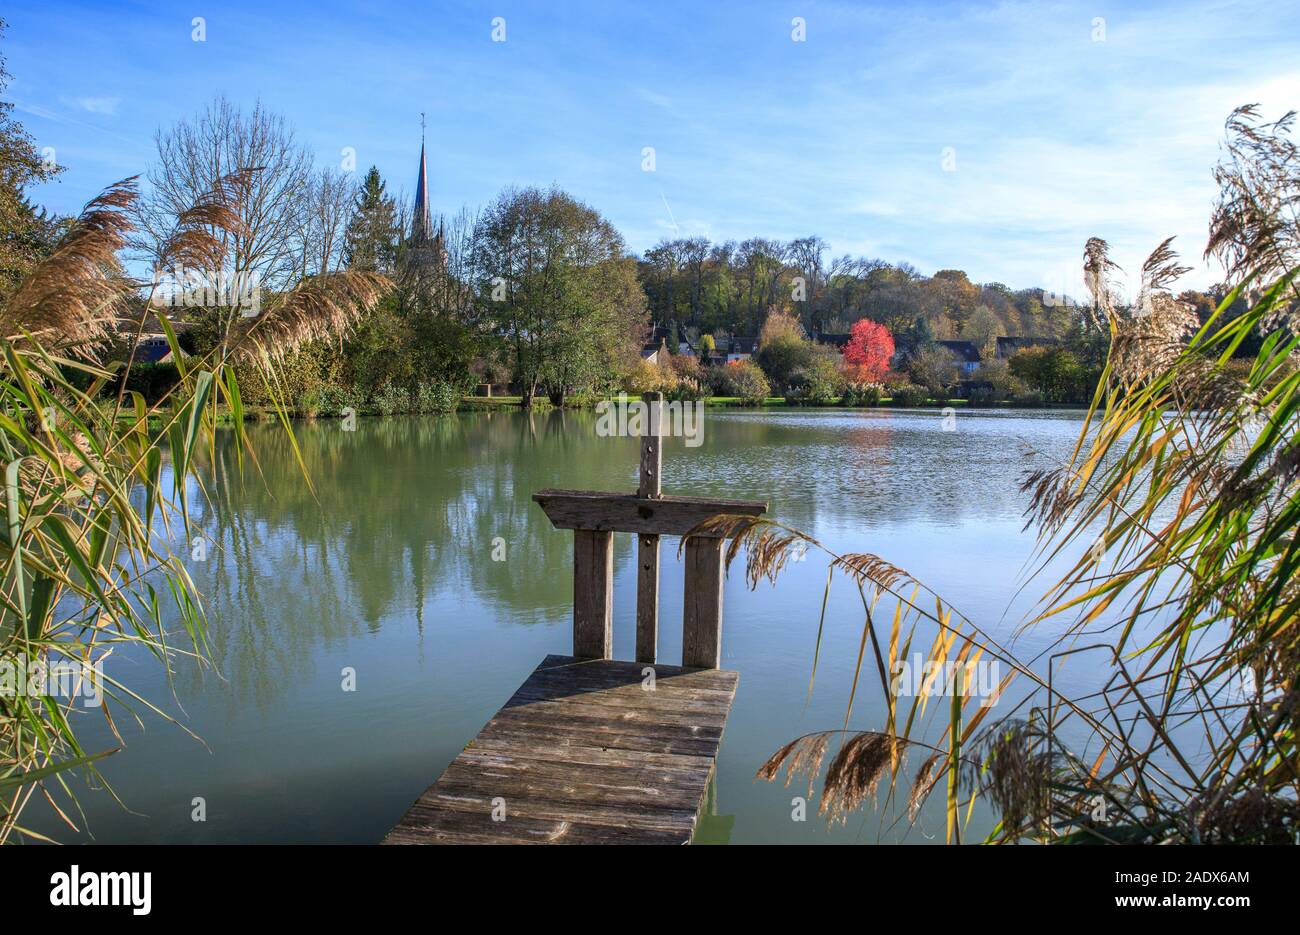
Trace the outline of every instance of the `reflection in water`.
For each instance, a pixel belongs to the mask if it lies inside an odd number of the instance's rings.
[[[736,820],[734,815],[719,815],[717,799],[718,795],[716,773],[710,779],[706,795],[706,801],[699,817],[692,843],[699,845],[722,845],[730,843],[732,831]]]
[[[488,414],[475,418],[366,420],[347,433],[334,421],[297,426],[296,439],[315,491],[305,483],[288,438],[274,426],[253,430],[258,467],[246,465],[242,479],[230,435],[219,442],[210,483],[211,502],[194,511],[196,526],[213,539],[212,560],[194,574],[209,602],[215,663],[242,698],[268,704],[297,668],[310,662],[312,647],[377,630],[393,615],[410,615],[422,637],[426,606],[434,595],[470,591],[524,625],[565,617],[571,595],[570,545],[537,517],[531,493],[547,483],[532,452],[541,440],[571,485],[591,486],[606,482],[591,434],[566,430],[574,415],[556,412],[530,418]]]
[[[125,751],[106,760],[105,773],[134,814],[101,795],[84,799],[93,832],[104,841],[377,841],[548,652],[570,652],[571,534],[554,530],[530,497],[541,487],[635,490],[638,453],[634,439],[597,437],[594,413],[499,413],[360,421],[350,433],[334,420],[297,425],[295,435],[314,488],[305,483],[289,441],[276,426],[251,426],[258,458],[239,472],[230,435],[221,435],[204,476],[210,499],[191,498],[195,526],[212,540],[206,561],[187,564],[206,599],[217,677],[182,665],[175,678],[176,699],[151,667],[114,656],[118,678],[182,716],[208,748],[157,722],[129,734]],[[822,538],[831,548],[876,551],[914,572],[982,624],[1010,631],[1022,612],[1009,604],[1032,543],[1020,533],[1018,475],[1035,462],[1022,454],[1023,443],[1065,455],[1079,428],[1077,417],[1041,414],[965,414],[945,433],[939,413],[707,411],[702,448],[666,440],[664,486],[666,492],[769,500],[770,515]],[[734,570],[727,583],[723,664],[742,673],[700,841],[874,840],[878,820],[829,831],[816,819],[791,821],[790,789],[753,781],[754,771],[777,746],[806,731],[841,723],[861,626],[854,595],[833,595],[816,692],[807,700],[808,673],[825,570],[811,561],[788,568],[777,588],[748,592]],[[616,536],[615,656],[632,658],[635,570],[630,536]],[[681,567],[672,541],[663,550],[660,659],[672,663],[680,657]],[[881,712],[860,700],[853,723],[872,726]],[[190,821],[193,797],[207,800],[208,822]],[[116,746],[87,723],[89,748]],[[356,692],[343,689],[343,671],[355,672]],[[52,818],[39,829],[70,837]]]

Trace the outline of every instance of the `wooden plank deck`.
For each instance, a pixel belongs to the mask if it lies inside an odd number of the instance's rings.
[[[642,663],[550,655],[387,835],[385,844],[484,843],[568,843],[687,844],[695,831],[738,682],[737,672],[655,665],[655,690],[643,688]],[[505,820],[494,820],[494,808],[504,803]]]

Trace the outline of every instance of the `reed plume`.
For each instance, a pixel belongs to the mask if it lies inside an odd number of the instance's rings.
[[[230,346],[237,359],[276,361],[314,341],[344,336],[392,287],[392,281],[380,273],[346,270],[309,277],[286,295],[274,299],[263,313],[255,317],[241,320],[232,335]]]
[[[136,176],[114,183],[88,203],[50,255],[38,262],[0,308],[0,334],[13,344],[29,336],[51,349],[67,349],[90,358],[125,309],[138,284],[124,274],[118,256],[132,227],[128,213],[137,196]]]
[[[220,270],[225,260],[226,236],[244,234],[246,226],[239,213],[242,201],[257,170],[242,169],[219,178],[209,191],[200,196],[193,204],[178,214],[173,228],[159,246],[154,268],[160,272],[169,268],[194,269],[204,271],[211,277],[213,271]]]

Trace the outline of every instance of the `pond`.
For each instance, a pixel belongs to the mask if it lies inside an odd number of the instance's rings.
[[[554,530],[530,496],[541,487],[635,490],[638,448],[632,439],[599,437],[593,412],[501,412],[359,421],[351,432],[336,421],[298,424],[295,430],[313,485],[305,483],[282,429],[253,426],[259,466],[237,467],[228,432],[219,437],[215,463],[205,467],[207,498],[192,490],[194,525],[212,543],[186,552],[188,568],[207,599],[214,669],[179,662],[170,687],[154,661],[120,650],[107,661],[113,676],[170,712],[195,736],[155,716],[117,720],[126,745],[101,768],[120,803],[103,790],[76,787],[91,839],[103,842],[377,842],[546,654],[571,652],[571,534]],[[1027,582],[1035,541],[1023,528],[1020,474],[1068,455],[1082,425],[1080,412],[965,412],[947,427],[938,411],[709,410],[698,448],[670,438],[664,444],[664,492],[768,500],[770,515],[843,551],[872,551],[914,574],[987,630],[1010,640],[1048,580]],[[794,801],[807,787],[754,781],[754,772],[772,752],[801,733],[842,726],[861,634],[861,603],[847,583],[833,589],[815,688],[807,693],[827,563],[815,554],[789,565],[777,584],[748,590],[740,563],[726,580],[723,665],[740,673],[739,691],[722,746],[713,801],[697,838],[701,843],[943,841],[942,812],[930,808],[911,826],[891,802],[830,828],[809,807],[807,821],[796,821]],[[660,662],[680,660],[682,575],[674,539],[662,547]],[[617,536],[614,657],[633,659],[635,572],[632,537]],[[879,727],[884,706],[873,680],[858,693],[851,726]],[[92,751],[117,745],[94,711],[80,715],[83,742]],[[81,839],[36,805],[26,823],[65,842]],[[1016,637],[1017,651],[1031,657],[1059,631],[1040,625]],[[969,834],[983,835],[989,817],[977,808]],[[200,798],[206,821],[192,820]]]

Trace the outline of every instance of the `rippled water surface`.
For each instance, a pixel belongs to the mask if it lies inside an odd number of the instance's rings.
[[[200,740],[153,716],[142,727],[118,718],[127,745],[102,768],[122,804],[98,789],[80,792],[91,835],[104,842],[376,842],[547,653],[570,653],[571,534],[554,530],[530,497],[540,487],[634,490],[637,460],[634,440],[598,438],[591,413],[501,413],[361,421],[353,433],[330,421],[297,426],[315,492],[303,481],[282,432],[265,426],[255,430],[261,468],[238,473],[227,438],[220,444],[206,504],[196,501],[196,524],[216,542],[190,569],[208,602],[216,673],[180,664],[171,690],[152,661],[119,652],[108,661],[113,675],[175,714]],[[842,550],[874,552],[909,570],[988,629],[1009,639],[1042,586],[1018,593],[1035,543],[1022,529],[1021,472],[1067,455],[1082,425],[1079,413],[963,413],[950,433],[934,411],[707,411],[702,447],[665,441],[666,492],[768,500],[771,515]],[[914,829],[872,811],[831,830],[812,813],[806,823],[792,820],[792,798],[804,790],[752,780],[767,755],[802,732],[842,725],[861,633],[861,604],[847,585],[833,590],[815,691],[807,691],[826,565],[814,555],[789,567],[776,586],[747,591],[741,567],[733,568],[725,591],[724,666],[740,671],[740,686],[719,761],[716,800],[698,838],[712,843],[943,840],[942,820],[930,813]],[[635,580],[632,540],[616,536],[615,656],[633,658]],[[681,567],[673,539],[663,547],[660,660],[680,660]],[[877,727],[882,709],[874,682],[859,693],[851,724]],[[94,714],[83,716],[85,744],[94,751],[115,745]],[[66,841],[76,836],[35,808],[28,822]],[[1020,635],[1016,649],[1030,656],[1051,634],[1042,628]],[[357,691],[340,690],[345,668],[356,670]],[[195,796],[204,798],[207,821],[192,821]],[[507,560],[492,560],[497,538]]]

